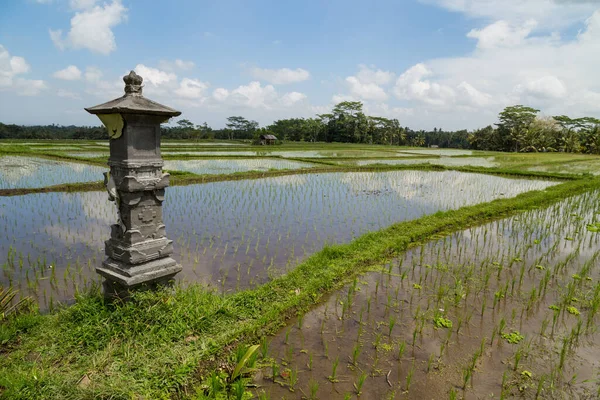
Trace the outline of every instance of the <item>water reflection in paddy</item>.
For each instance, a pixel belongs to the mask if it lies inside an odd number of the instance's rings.
[[[263,156],[275,156],[287,158],[331,158],[374,157],[409,157],[416,155],[410,154],[397,152],[375,151],[347,150],[313,150],[291,151],[280,151],[263,149],[256,151],[198,151],[180,150],[178,151],[167,149],[162,151],[162,155],[176,155],[199,156]]]
[[[267,171],[270,169],[293,169],[310,168],[315,166],[314,164],[278,159],[273,159],[262,158],[258,159],[215,159],[193,160],[165,160],[163,169],[170,170],[186,171],[198,174],[225,174],[238,172],[257,171]]]
[[[475,154],[472,150],[450,149],[433,149],[412,149],[402,150],[403,152],[413,154],[427,155],[438,156],[466,156]]]
[[[384,165],[405,165],[426,164],[446,166],[464,166],[495,167],[500,166],[500,163],[496,162],[494,157],[441,157],[439,158],[427,158],[405,159],[384,159],[362,160],[352,160],[340,162],[341,164],[362,166],[369,165],[383,164]]]
[[[175,241],[175,256],[185,269],[180,278],[219,285],[225,290],[247,287],[260,283],[293,267],[298,261],[320,249],[327,243],[346,242],[366,232],[386,227],[395,222],[418,218],[426,214],[511,196],[534,189],[542,189],[556,183],[530,180],[517,180],[491,176],[454,172],[393,171],[387,172],[336,173],[299,175],[168,188],[164,212],[168,236]],[[72,296],[75,286],[98,278],[93,270],[103,259],[103,241],[108,238],[110,224],[116,220],[114,205],[108,202],[104,192],[52,193],[0,198],[0,226],[6,227],[0,233],[0,265],[4,264],[0,284],[6,284],[10,281],[24,289],[29,284],[40,297],[42,290],[31,283],[36,281],[56,297],[65,298]]]
[[[83,164],[73,163],[34,157],[16,156],[2,156],[0,159],[0,189],[30,188],[42,187],[66,183],[98,181],[103,179],[103,174],[108,168]]]

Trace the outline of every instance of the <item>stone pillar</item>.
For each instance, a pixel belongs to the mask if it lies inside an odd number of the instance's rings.
[[[108,258],[95,270],[106,279],[103,284],[106,298],[125,298],[131,290],[157,287],[170,281],[183,268],[170,256],[173,252],[172,241],[167,238],[162,216],[162,206],[166,188],[169,184],[169,174],[162,172],[163,161],[160,152],[160,124],[167,121],[170,117],[180,115],[180,112],[142,97],[142,78],[132,71],[124,78],[125,86],[125,96],[85,110],[98,116],[108,129],[110,138],[110,156],[108,162],[111,171],[105,174],[105,180],[110,200],[115,201],[118,209],[117,223],[111,226],[111,237],[105,243],[105,252]]]

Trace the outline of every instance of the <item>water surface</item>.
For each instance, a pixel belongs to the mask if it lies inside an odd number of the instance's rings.
[[[67,183],[98,181],[103,180],[103,173],[109,169],[107,168],[73,162],[67,162],[41,158],[24,156],[0,156],[0,189],[31,188],[35,188]]]

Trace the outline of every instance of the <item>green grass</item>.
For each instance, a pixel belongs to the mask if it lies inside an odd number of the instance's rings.
[[[546,206],[567,197],[600,187],[600,179],[590,179],[565,182],[542,191],[532,191],[510,199],[503,199],[451,211],[441,212],[412,221],[399,223],[385,229],[364,235],[348,244],[327,247],[312,256],[289,273],[255,289],[224,296],[206,290],[198,285],[152,293],[139,293],[130,303],[105,305],[98,291],[79,296],[75,304],[48,315],[29,313],[12,318],[0,326],[0,397],[12,399],[27,398],[166,398],[190,396],[204,376],[229,360],[234,349],[240,345],[257,344],[264,335],[275,332],[291,317],[317,303],[326,295],[339,288],[365,271],[376,268],[410,247],[455,231],[530,209]]]

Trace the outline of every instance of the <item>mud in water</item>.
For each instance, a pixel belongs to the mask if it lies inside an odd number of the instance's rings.
[[[597,399],[599,394],[598,375],[600,364],[596,313],[600,307],[599,232],[594,232],[600,210],[599,191],[566,200],[552,207],[470,229],[407,251],[403,257],[361,277],[330,297],[326,302],[294,320],[276,336],[268,338],[268,356],[255,380],[259,387],[255,392],[272,399],[327,398],[335,399],[356,398],[359,391],[361,399],[407,398],[414,399],[484,399],[495,398],[556,399]]]

